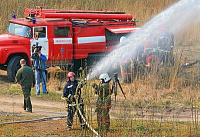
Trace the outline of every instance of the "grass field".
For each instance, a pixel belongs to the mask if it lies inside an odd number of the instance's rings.
[[[140,120],[134,119],[130,120],[126,119],[127,120],[122,120],[112,119],[111,122],[111,129],[108,133],[99,131],[101,132],[98,133],[102,136],[115,137],[120,136],[124,137],[128,136],[132,137],[149,136],[154,136],[179,137],[194,136],[198,136],[200,131],[196,129],[199,129],[199,125],[195,125],[190,123],[191,122],[175,121],[158,121],[151,119],[153,120]],[[74,123],[72,131],[66,131],[66,127],[65,123],[66,119],[58,119],[46,121],[29,123],[25,123],[9,125],[2,126],[0,129],[0,135],[3,136],[58,136],[70,136],[74,137],[81,136],[94,136],[94,132],[93,134],[90,130],[83,130],[81,129],[78,121],[77,118],[74,118]],[[90,124],[94,127],[96,127],[96,121],[91,121]],[[1,119],[2,119],[6,118],[4,116],[0,115]],[[29,119],[31,118],[33,117],[29,117]]]
[[[188,136],[197,136],[200,134],[199,119],[199,101],[200,95],[198,90],[198,86],[180,86],[176,85],[173,89],[167,89],[163,87],[163,89],[157,89],[151,85],[156,85],[156,78],[153,84],[149,79],[135,81],[131,84],[122,84],[123,88],[125,91],[127,98],[125,101],[120,91],[117,97],[118,101],[114,103],[114,96],[112,96],[112,107],[110,112],[111,116],[111,131],[107,133],[105,132],[98,132],[102,136],[106,136],[110,137],[115,136],[123,136],[121,137],[130,136],[167,136],[171,137]],[[29,123],[14,124],[1,126],[0,131],[1,136],[74,136],[72,137],[81,136],[95,136],[90,130],[82,131],[80,127],[78,118],[75,116],[73,130],[69,132],[66,129],[66,118]],[[94,103],[96,99],[91,88],[89,86],[83,88],[83,96],[85,104],[85,111],[87,120],[93,128],[97,127],[96,119],[94,111]],[[35,119],[42,117],[37,115],[19,114],[12,113],[8,114],[1,113],[0,115],[1,123],[4,122]],[[53,101],[57,102],[62,100],[60,98],[61,92],[53,90],[51,85],[48,84],[48,89],[51,93],[47,96],[34,96],[34,89],[32,92],[32,97],[40,100]],[[4,85],[2,90],[0,92],[1,95],[8,96],[16,96],[22,95],[20,87],[14,83],[9,85]]]
[[[189,61],[194,61],[195,59],[199,59],[200,29],[199,24],[195,26],[188,26],[188,28],[184,28],[181,34],[175,34],[175,48],[174,52],[176,59],[175,67],[161,67],[159,72],[155,71],[141,78],[134,80],[130,83],[122,83],[122,86],[126,94],[127,98],[125,101],[119,89],[117,99],[118,97],[118,102],[114,103],[114,96],[112,96],[112,107],[110,112],[111,116],[111,131],[108,133],[100,133],[101,135],[110,137],[115,136],[129,137],[142,136],[150,136],[154,137],[158,136],[167,137],[194,136],[195,137],[200,135],[199,118],[200,97],[199,82],[196,78],[199,72],[199,64],[187,69],[181,70],[181,65]],[[24,8],[34,8],[39,5],[45,8],[60,9],[94,10],[104,9],[102,10],[124,11],[127,13],[131,13],[138,22],[138,26],[141,26],[161,11],[178,0],[104,0],[47,0],[37,0],[33,1],[29,0],[24,1],[20,0],[1,0],[0,9],[0,33],[5,33],[8,25],[8,21],[14,13],[19,17],[24,17]],[[0,127],[0,136],[74,136],[93,136],[92,131],[81,131],[77,118],[74,119],[74,126],[72,131],[67,132],[65,123],[66,119],[65,118],[40,122],[5,125]],[[32,97],[41,100],[60,102],[62,101],[60,98],[65,82],[65,76],[63,80],[63,73],[58,73],[58,70],[54,72],[58,74],[50,79],[47,86],[49,93],[47,96],[36,96],[34,88],[32,91]],[[89,81],[88,85],[84,86],[83,91],[83,96],[85,105],[86,117],[90,124],[95,128],[97,127],[94,109],[96,98],[92,89],[89,85],[93,81]],[[5,96],[12,96],[17,97],[22,95],[20,86],[15,84],[10,83],[6,80],[4,72],[0,74],[0,82],[1,86],[0,95]],[[2,122],[41,118],[37,115],[22,115],[8,114],[0,113],[0,121]]]

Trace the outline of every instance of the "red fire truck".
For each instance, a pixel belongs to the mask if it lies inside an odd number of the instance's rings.
[[[10,81],[14,81],[15,75],[20,66],[19,61],[21,58],[25,58],[28,63],[26,64],[31,65],[31,59],[30,57],[32,53],[32,46],[38,43],[42,48],[42,53],[48,58],[47,65],[69,65],[80,66],[80,61],[88,58],[92,58],[98,54],[106,53],[112,50],[117,43],[119,43],[120,38],[132,32],[137,30],[135,21],[132,19],[132,15],[123,12],[103,11],[94,11],[72,10],[62,10],[46,9],[42,9],[42,7],[38,7],[35,9],[25,9],[26,18],[16,18],[14,14],[13,17],[9,22],[8,33],[2,34],[0,36],[0,69],[7,70],[8,78]],[[36,41],[35,36],[36,32],[39,38]]]

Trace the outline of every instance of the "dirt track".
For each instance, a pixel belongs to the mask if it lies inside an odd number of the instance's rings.
[[[47,116],[52,115],[50,116],[66,114],[66,110],[64,102],[54,102],[46,100],[40,100],[36,98],[32,97],[31,96],[31,100],[33,108],[33,113],[30,115],[42,115]],[[0,95],[0,113],[4,114],[6,113],[27,114],[27,112],[24,112],[23,107],[23,96],[21,95]],[[0,84],[2,87],[9,84],[10,84],[10,86],[14,84],[9,82],[6,75],[7,75],[6,71],[2,71],[1,69],[0,74]]]
[[[64,102],[56,102],[39,100],[34,98],[31,98],[33,108],[33,112],[32,115],[59,115],[66,114],[66,110],[65,107]],[[0,113],[13,113],[13,112],[18,114],[21,113],[26,113],[27,115],[27,112],[24,112],[23,107],[23,97],[21,96],[6,96],[0,95],[0,105],[1,103],[0,109]]]

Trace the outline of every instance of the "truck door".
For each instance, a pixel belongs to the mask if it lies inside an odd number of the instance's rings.
[[[54,60],[70,60],[72,59],[73,51],[72,37],[72,33],[69,33],[72,31],[72,27],[69,25],[70,26],[62,25],[64,26],[60,25],[59,26],[55,26],[54,29],[54,33],[53,44],[54,42],[53,52]]]
[[[38,43],[38,46],[42,46],[41,53],[42,51],[42,54],[46,56],[48,60],[49,52],[49,42],[47,36],[47,27],[45,26],[36,26],[38,27],[33,27],[33,35],[34,33],[33,38],[31,41],[31,55],[33,51],[32,48],[32,47]]]

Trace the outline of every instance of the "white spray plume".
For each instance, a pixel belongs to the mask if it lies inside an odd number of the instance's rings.
[[[137,52],[138,48],[136,48],[136,46],[141,45],[145,43],[145,42],[153,38],[151,37],[157,37],[160,31],[160,28],[164,26],[174,33],[177,33],[184,29],[189,25],[189,26],[197,24],[200,20],[200,0],[180,0],[180,1],[174,4],[156,16],[151,20],[144,25],[141,29],[141,31],[136,32],[129,36],[128,37],[128,43],[122,46],[118,45],[117,48],[110,53],[105,57],[98,62],[92,69],[88,75],[87,79],[91,79],[101,74],[102,73],[108,73],[113,71],[119,66],[120,60],[125,60],[131,58],[133,58]]]

